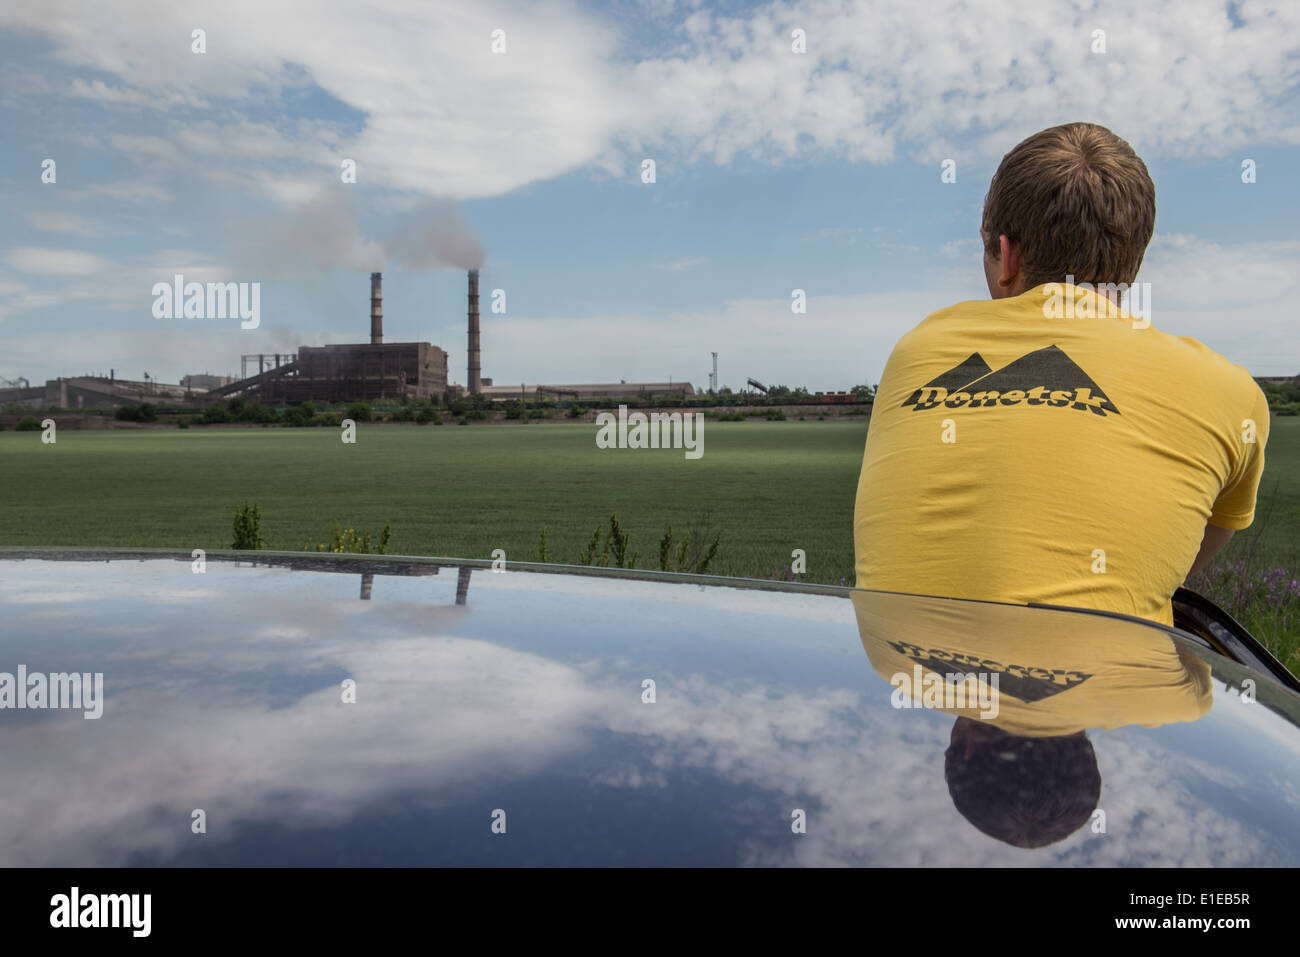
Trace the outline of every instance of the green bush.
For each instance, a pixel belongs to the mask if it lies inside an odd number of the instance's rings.
[[[260,511],[258,505],[249,506],[246,500],[243,507],[236,511],[233,526],[234,541],[231,547],[235,549],[261,549],[264,544],[260,530]]]
[[[331,413],[324,413],[315,420],[317,424],[327,427],[339,427],[342,422],[342,417],[337,413],[329,412]]]
[[[202,420],[208,424],[219,424],[231,422],[231,416],[228,407],[219,402],[204,410]]]
[[[353,528],[342,529],[336,521],[332,538],[329,543],[315,544],[309,541],[304,549],[310,551],[356,554],[384,554],[391,537],[391,522],[386,524],[372,548],[371,532],[367,531],[359,536]]]
[[[16,431],[41,431],[41,426],[40,421],[32,417],[28,416],[22,418],[18,423],[16,427]]]
[[[114,415],[117,420],[139,422],[155,422],[157,418],[157,407],[147,402],[137,406],[127,405],[117,407],[114,411]]]
[[[521,420],[524,416],[524,409],[521,403],[515,400],[511,400],[504,403],[505,418],[508,420]]]
[[[569,407],[568,414],[568,418],[582,418],[585,414],[585,410],[579,403],[575,403]]]
[[[257,424],[266,424],[278,420],[278,415],[274,409],[256,402],[242,404],[237,411],[233,410],[236,421]]]
[[[721,531],[714,534],[712,542],[705,547],[712,525],[706,512],[697,519],[680,542],[674,542],[672,527],[668,525],[659,544],[659,570],[703,574],[716,556],[720,546]]]
[[[346,417],[352,419],[357,422],[366,422],[371,421],[372,415],[371,408],[368,403],[362,402],[353,402],[348,407]]]
[[[309,427],[313,424],[314,408],[311,403],[304,403],[288,407],[280,414],[281,421],[288,427]]]
[[[627,568],[634,568],[638,555],[634,552],[629,559],[628,552],[630,536],[621,526],[615,515],[611,515],[608,531],[605,536],[603,547],[600,546],[600,525],[595,529],[584,552],[577,557],[576,564],[591,566]],[[598,560],[596,552],[599,546],[601,550]]]

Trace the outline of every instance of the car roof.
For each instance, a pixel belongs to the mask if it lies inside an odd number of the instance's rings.
[[[103,675],[102,716],[69,708],[0,708],[0,739],[7,764],[25,772],[0,776],[0,865],[941,865],[1294,865],[1300,862],[1300,697],[1166,627],[1118,616],[817,586],[455,560],[262,553],[12,550],[0,553],[0,673]],[[944,672],[998,677],[999,711],[945,700]]]

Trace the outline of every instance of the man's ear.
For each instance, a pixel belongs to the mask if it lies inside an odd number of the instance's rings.
[[[1016,280],[1019,274],[1021,266],[1019,244],[1004,234],[1000,236],[1000,270],[999,285],[1003,287],[1011,286]]]

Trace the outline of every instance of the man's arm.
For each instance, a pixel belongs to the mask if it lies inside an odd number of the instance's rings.
[[[1207,523],[1201,546],[1187,577],[1191,577],[1208,565],[1222,548],[1226,545],[1234,533],[1232,529],[1227,529]]]

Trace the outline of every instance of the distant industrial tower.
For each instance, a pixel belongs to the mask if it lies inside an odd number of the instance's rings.
[[[479,291],[478,285],[479,273],[478,269],[469,269],[468,274],[468,352],[467,389],[470,394],[481,394],[482,390],[480,354],[480,336]]]
[[[718,353],[712,351],[711,355],[713,364],[712,371],[709,376],[709,393],[716,393],[717,387],[717,365]]]

